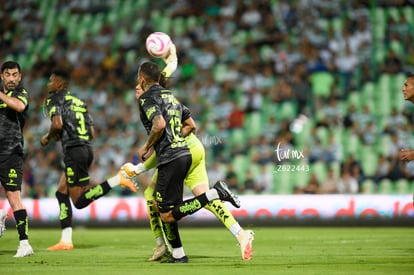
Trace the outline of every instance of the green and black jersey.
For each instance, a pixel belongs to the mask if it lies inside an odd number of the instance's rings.
[[[26,119],[28,113],[29,103],[29,95],[27,91],[22,87],[18,85],[15,90],[6,92],[7,95],[18,99],[24,103],[26,107],[23,112],[18,112],[8,107],[7,104],[0,100],[0,155],[9,155],[13,153],[23,153],[23,145],[24,141],[23,134],[23,129]]]
[[[157,115],[162,115],[166,123],[164,131],[159,141],[154,146],[157,158],[157,164],[160,165],[167,163],[175,159],[185,155],[190,155],[190,153],[185,140],[181,133],[183,115],[189,118],[191,114],[187,107],[180,103],[171,92],[159,85],[153,85],[150,89],[140,96],[139,101],[141,120],[148,134],[150,133],[152,126],[152,119]]]
[[[88,111],[87,105],[80,99],[74,96],[68,90],[62,90],[50,95],[46,102],[46,106],[49,117],[51,118],[56,115],[62,116],[63,128],[61,135],[61,140],[64,152],[67,148],[82,145],[90,145],[92,137],[92,132],[93,120]]]

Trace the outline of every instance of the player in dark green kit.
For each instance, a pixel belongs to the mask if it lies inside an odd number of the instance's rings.
[[[186,142],[181,132],[182,124],[186,124],[186,119],[191,119],[191,114],[176,98],[170,91],[159,85],[161,73],[159,67],[155,63],[147,62],[140,66],[138,73],[138,84],[144,92],[138,99],[140,111],[141,120],[148,133],[148,137],[144,145],[138,149],[138,154],[143,162],[150,153],[153,148],[156,153],[158,175],[154,195],[167,238],[173,249],[172,256],[165,262],[174,263],[184,263],[189,261],[182,250],[181,241],[179,237],[177,221],[186,216],[198,211],[211,201],[218,199],[231,202],[236,207],[241,207],[238,199],[227,187],[225,183],[220,181],[215,184],[213,188],[191,199],[183,201],[183,183],[191,165],[192,161],[190,152]]]
[[[51,119],[51,125],[48,133],[41,138],[41,142],[42,146],[46,146],[50,140],[61,140],[63,150],[65,170],[58,187],[56,194],[60,209],[60,220],[62,231],[62,236],[60,242],[55,245],[48,248],[48,250],[69,250],[73,249],[72,238],[72,211],[69,196],[77,209],[81,209],[87,207],[90,203],[106,194],[114,187],[118,185],[128,188],[137,193],[137,188],[132,180],[124,177],[121,171],[115,176],[110,178],[99,185],[93,186],[89,183],[89,169],[94,157],[91,142],[94,136],[93,120],[88,111],[87,105],[80,99],[71,94],[68,90],[69,76],[68,72],[60,70],[56,70],[51,74],[48,86],[48,91],[50,95],[46,102],[46,108]]]
[[[23,138],[23,129],[29,105],[29,97],[28,93],[20,84],[22,76],[20,65],[12,61],[7,61],[1,65],[1,75],[2,85],[0,92],[0,182],[3,186],[6,192],[6,196],[13,211],[20,242],[17,252],[14,257],[23,257],[32,255],[34,252],[28,240],[28,215],[21,198],[21,189],[24,163],[23,148],[24,139]],[[0,236],[2,236],[5,228],[5,220],[8,214],[4,210],[0,210]]]

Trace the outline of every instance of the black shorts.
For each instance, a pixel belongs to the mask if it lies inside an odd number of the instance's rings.
[[[183,183],[189,169],[191,165],[192,160],[191,155],[185,155],[168,163],[158,166],[158,173],[157,182],[155,188],[155,196],[158,206],[160,212],[164,213],[169,211],[173,208],[179,203],[183,201]]]
[[[92,163],[94,157],[92,149],[90,146],[78,146],[74,147],[66,148],[64,157],[65,171],[66,179],[68,187],[79,186],[85,186],[89,184],[90,177],[89,176],[89,169]]]
[[[24,158],[22,154],[13,154],[6,156],[0,156],[0,181],[6,191],[21,191],[22,181],[23,176]]]

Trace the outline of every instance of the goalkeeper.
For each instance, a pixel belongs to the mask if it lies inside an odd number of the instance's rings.
[[[192,131],[195,127],[194,120],[190,119],[190,124],[184,124],[181,131],[185,137],[192,156],[192,164],[186,177],[184,183],[192,192],[196,196],[209,190],[209,182],[206,169],[204,146]],[[225,204],[218,200],[214,200],[204,207],[214,214],[226,227],[233,235],[237,239],[240,246],[243,260],[250,260],[252,253],[252,242],[254,234],[252,230],[244,230],[235,219]],[[162,222],[153,200],[154,187],[157,180],[157,169],[152,178],[152,183],[144,190],[144,196],[147,202],[151,230],[153,231],[156,241],[156,247],[152,256],[149,260],[154,261],[160,260],[168,251],[162,228]],[[130,175],[137,175],[156,167],[156,157],[154,152],[144,162],[137,165],[130,163],[124,164],[123,169]],[[165,87],[167,78],[171,76],[176,69],[178,64],[175,45],[172,44],[168,57],[164,59],[166,66],[162,72],[163,78],[159,83]],[[142,92],[138,84],[136,97],[138,98]]]

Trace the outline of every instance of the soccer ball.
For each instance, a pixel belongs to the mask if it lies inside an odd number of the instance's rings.
[[[147,37],[146,42],[146,48],[149,54],[154,57],[158,58],[162,58],[167,56],[169,52],[172,41],[169,35],[165,33],[161,32],[153,32]]]

